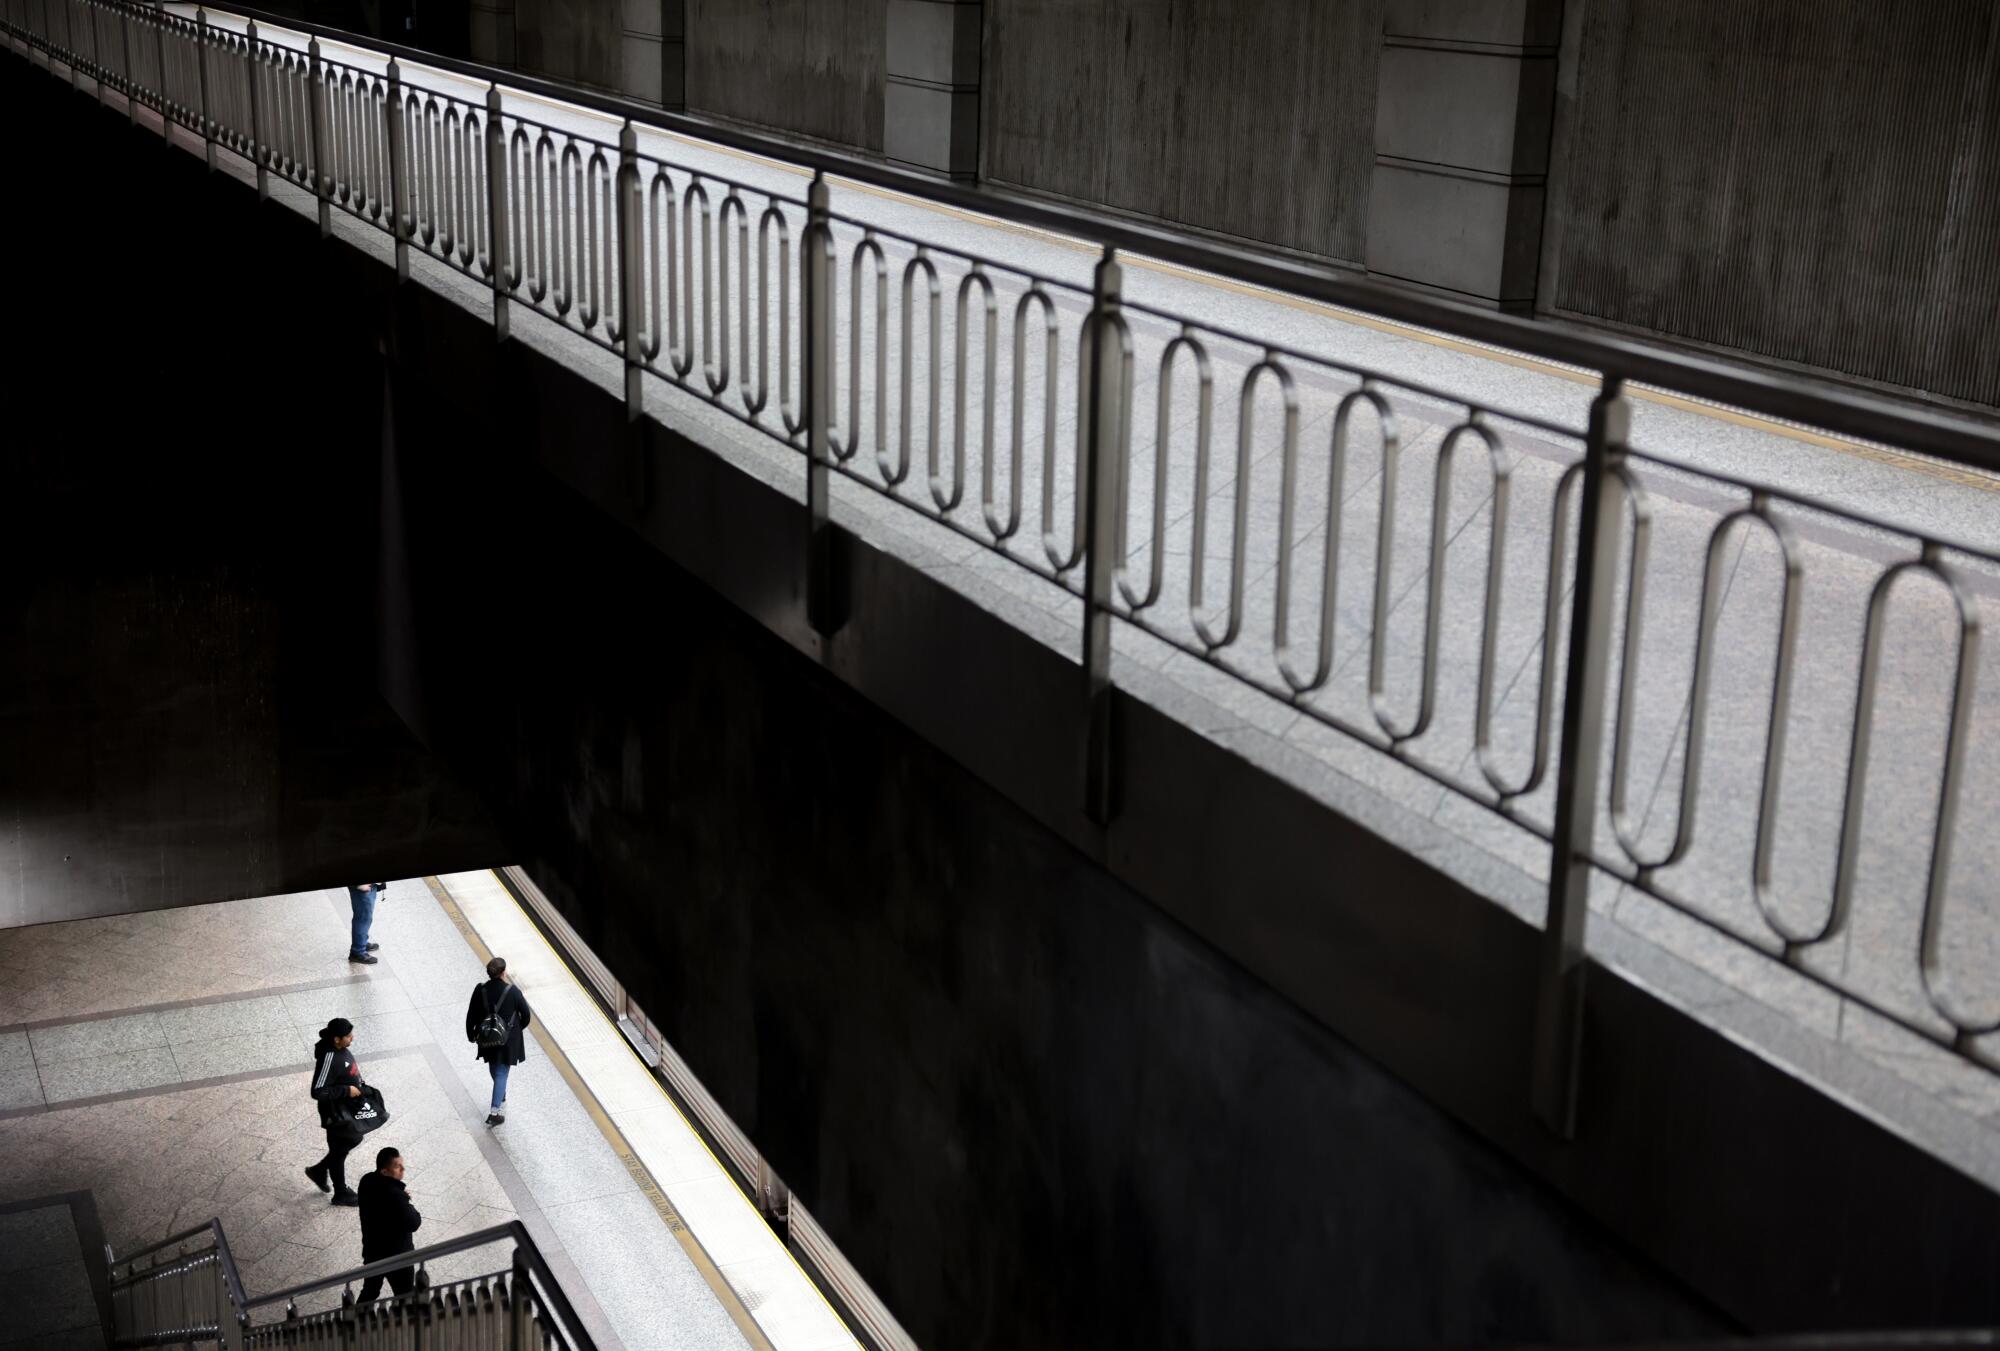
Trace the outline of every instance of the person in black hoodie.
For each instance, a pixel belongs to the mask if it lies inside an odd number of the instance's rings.
[[[488,980],[474,988],[466,1017],[466,1038],[475,1044],[477,1056],[488,1064],[493,1086],[486,1125],[495,1126],[503,1123],[508,1080],[511,1068],[525,1061],[525,1029],[531,1024],[532,1016],[524,996],[505,976],[506,964],[504,958],[494,957],[487,963]],[[504,1041],[491,1045],[482,1044],[479,1028],[491,1016],[505,1029]]]
[[[346,1157],[361,1139],[361,1134],[335,1113],[340,1099],[361,1096],[362,1084],[358,1065],[348,1049],[354,1040],[352,1023],[336,1016],[322,1029],[315,1047],[311,1095],[318,1105],[321,1127],[326,1131],[327,1153],[320,1161],[306,1168],[304,1173],[323,1192],[331,1192],[333,1205],[352,1206],[359,1204],[355,1192],[347,1186],[344,1170]]]
[[[364,1265],[414,1250],[413,1234],[421,1226],[421,1215],[408,1198],[402,1157],[395,1148],[382,1148],[377,1155],[377,1169],[361,1179],[358,1191]],[[385,1278],[394,1295],[408,1295],[413,1288],[415,1267],[405,1267],[365,1278],[358,1297],[362,1304],[378,1298]]]

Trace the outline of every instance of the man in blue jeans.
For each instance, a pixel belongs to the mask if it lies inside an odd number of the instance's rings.
[[[475,1044],[477,1056],[488,1064],[493,1085],[486,1125],[495,1126],[503,1123],[510,1070],[525,1060],[525,1031],[532,1021],[532,1014],[521,992],[506,976],[506,959],[495,956],[485,967],[489,979],[474,988],[466,1016],[466,1038]]]
[[[377,901],[386,891],[387,882],[373,882],[349,886],[351,915],[351,940],[348,958],[350,963],[376,964],[379,959],[371,954],[381,946],[369,937]]]

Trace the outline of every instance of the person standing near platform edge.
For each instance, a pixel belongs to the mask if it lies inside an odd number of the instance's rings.
[[[487,1126],[502,1125],[510,1068],[525,1061],[525,1030],[533,1019],[524,996],[506,977],[505,958],[493,957],[486,966],[489,979],[474,988],[466,1017],[466,1038],[475,1044],[478,1057],[486,1061],[493,1084]]]
[[[351,917],[350,963],[375,964],[380,960],[371,954],[381,945],[370,940],[370,932],[377,902],[386,892],[387,882],[374,882],[349,886]]]

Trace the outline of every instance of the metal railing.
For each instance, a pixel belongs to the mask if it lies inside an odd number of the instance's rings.
[[[467,1351],[555,1351],[594,1351],[594,1344],[526,1230],[516,1220],[367,1265],[258,1296],[247,1297],[220,1221],[213,1220],[119,1258],[106,1248],[113,1310],[113,1344],[121,1348],[214,1342],[233,1351],[269,1347],[322,1347],[361,1351],[447,1346]],[[432,1281],[429,1266],[448,1258],[511,1244],[508,1266],[489,1273]],[[415,1267],[414,1287],[409,1294],[356,1303],[356,1287],[367,1279]],[[337,1307],[301,1313],[299,1301],[339,1291]],[[257,1310],[283,1306],[279,1317],[258,1321]]]
[[[1635,382],[1996,472],[2000,438],[1987,426],[1846,389],[1472,309],[1070,205],[932,179],[865,159],[242,11],[175,14],[118,0],[0,0],[8,32],[49,65],[201,138],[212,168],[220,148],[312,196],[323,234],[339,212],[389,236],[399,278],[421,257],[487,288],[499,339],[520,306],[617,359],[632,420],[662,385],[719,409],[803,456],[810,532],[805,593],[812,626],[830,636],[842,623],[829,513],[836,474],[1038,578],[1053,606],[1075,606],[1089,731],[1082,794],[1099,822],[1118,806],[1110,716],[1113,622],[1232,679],[1533,839],[1549,860],[1534,1099],[1552,1128],[1572,1129],[1587,901],[1594,879],[1645,896],[1989,1071],[2000,1018],[2000,975],[1966,938],[1994,897],[1987,834],[1958,830],[1964,796],[2000,806],[1995,737],[1976,722],[1981,594],[2000,589],[2000,562],[1982,547],[1633,443],[1629,386]],[[1126,296],[1121,250],[1562,364],[1597,383],[1587,420],[1545,416]],[[1082,240],[1102,251],[1089,286],[1021,257],[991,257],[905,226],[894,204],[866,217],[833,210],[830,175]],[[803,197],[703,165],[673,135],[809,170]],[[1728,601],[1742,577],[1768,591],[1769,613],[1747,624]],[[1951,673],[1928,701],[1905,699],[1917,650],[1916,666]],[[1803,897],[1780,854],[1833,865]],[[1658,697],[1671,623],[1686,687]],[[1660,588],[1675,571],[1698,579],[1691,609]],[[1913,769],[1890,757],[1928,740],[1936,752]]]

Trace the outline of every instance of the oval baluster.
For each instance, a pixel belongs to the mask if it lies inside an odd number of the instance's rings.
[[[708,284],[712,247],[712,225],[709,197],[698,177],[691,177],[689,186],[683,194],[681,207],[682,235],[682,326],[685,346],[682,360],[674,362],[676,373],[684,378],[691,372],[694,363],[696,325],[695,320],[696,286],[695,203],[699,203],[702,244],[700,285],[703,323],[702,351],[704,378],[708,375],[710,334],[708,311]]]
[[[1155,454],[1147,587],[1143,594],[1135,590],[1129,581],[1130,555],[1124,527],[1127,510],[1122,507],[1114,582],[1132,614],[1137,614],[1156,603],[1163,589],[1165,554],[1166,508],[1171,450],[1173,385],[1176,360],[1184,351],[1193,359],[1197,381],[1196,447],[1198,461],[1205,462],[1212,433],[1213,371],[1207,349],[1191,329],[1184,326],[1181,333],[1167,343],[1160,356],[1156,410]]]
[[[579,262],[585,283],[579,317],[583,330],[588,332],[594,328],[602,315],[605,298],[600,289],[600,267],[611,250],[604,247],[603,232],[609,230],[609,217],[613,214],[610,196],[611,176],[603,149],[594,147],[587,161],[579,191],[582,201],[584,216]]]
[[[975,263],[960,283],[957,293],[955,325],[953,467],[948,489],[939,471],[939,443],[934,431],[928,465],[932,500],[942,514],[954,511],[963,498],[967,457],[968,313],[970,295],[975,288],[981,292],[983,323],[981,406],[982,416],[981,456],[990,462],[996,414],[997,336],[997,306],[993,286],[981,267]]]
[[[1233,508],[1228,616],[1220,634],[1215,631],[1211,616],[1205,613],[1206,534],[1209,460],[1204,456],[1197,456],[1189,602],[1192,626],[1210,654],[1233,643],[1240,633],[1243,619],[1251,454],[1254,437],[1255,404],[1261,376],[1269,372],[1278,385],[1285,417],[1285,443],[1296,448],[1298,407],[1295,383],[1287,367],[1273,355],[1267,355],[1247,371],[1240,386],[1238,439]]]
[[[732,380],[730,318],[731,289],[729,224],[733,205],[738,227],[739,259],[744,261],[741,292],[747,298],[747,210],[733,184],[716,211],[715,233],[720,237],[716,260],[716,286],[713,311],[716,317],[717,340],[712,348],[707,346],[709,306],[704,304],[705,379],[711,395],[718,399]],[[709,279],[709,237],[705,227],[703,264],[705,289]]]
[[[842,463],[852,458],[860,446],[861,355],[863,322],[861,304],[862,257],[869,256],[873,258],[875,285],[875,452],[878,464],[886,453],[887,313],[887,279],[886,258],[872,231],[867,231],[853,250],[850,261],[850,299],[851,311],[849,357],[849,435],[843,443],[836,426],[829,429],[829,442],[835,458]],[[837,405],[837,398],[831,390],[828,397]]]
[[[758,231],[758,287],[756,355],[756,382],[754,395],[745,393],[746,412],[754,419],[765,409],[769,396],[770,273],[770,236],[775,225],[777,246],[779,301],[778,331],[780,335],[779,372],[780,422],[791,432],[792,410],[786,373],[790,366],[790,308],[789,227],[777,202],[771,202],[760,216]],[[747,349],[744,355],[746,380],[750,366]],[[746,271],[744,289],[746,300],[749,290]]]
[[[1482,649],[1482,673],[1475,718],[1475,756],[1483,776],[1495,792],[1500,806],[1507,810],[1511,802],[1535,791],[1544,779],[1549,762],[1556,668],[1553,654],[1560,639],[1568,536],[1564,523],[1569,506],[1581,484],[1583,465],[1579,462],[1568,467],[1559,478],[1553,497],[1541,638],[1538,644],[1537,705],[1529,770],[1518,783],[1508,784],[1492,746],[1493,680],[1496,672],[1489,651]],[[1489,602],[1487,641],[1490,645],[1497,630],[1498,608]]]
[[[576,212],[583,206],[582,161],[574,140],[566,142],[557,163],[556,201],[552,204],[557,208],[558,218],[555,223],[556,247],[553,302],[559,318],[566,318],[575,298]]]
[[[1027,315],[1031,307],[1041,310],[1044,332],[1044,359],[1042,457],[1050,456],[1055,440],[1055,415],[1060,337],[1054,302],[1037,281],[1031,283],[1016,305],[1014,316],[1010,448],[1009,509],[1005,526],[995,517],[993,460],[990,454],[982,461],[982,514],[996,544],[1006,541],[1018,531],[1022,517],[1024,445],[1025,435],[1024,422],[1027,376]]]
[[[928,326],[927,373],[929,378],[927,458],[934,464],[940,423],[940,289],[936,269],[920,244],[902,274],[898,452],[893,467],[887,455],[877,452],[877,466],[887,486],[897,488],[907,476],[912,461],[911,409],[913,378],[913,351],[914,279],[920,271],[925,276]]]
[[[674,187],[664,165],[657,165],[648,187],[648,210],[645,252],[648,273],[646,299],[649,310],[649,322],[644,326],[641,350],[643,359],[649,364],[653,363],[663,348],[663,332],[661,297],[662,260],[660,252],[663,232],[666,236],[666,269],[670,283],[673,265],[672,222],[668,215]],[[671,318],[671,299],[667,314]]]

